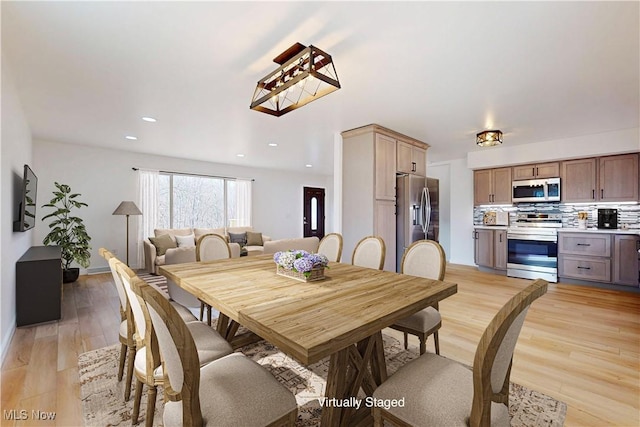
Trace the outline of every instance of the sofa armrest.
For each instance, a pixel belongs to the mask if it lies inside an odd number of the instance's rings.
[[[231,253],[231,258],[239,258],[240,256],[241,248],[239,244],[237,243],[230,243],[227,245],[229,245]]]
[[[152,274],[156,274],[156,269],[155,262],[157,255],[156,248],[148,239],[144,239],[143,243],[144,245],[144,254],[145,270]]]
[[[273,239],[269,236],[263,235],[262,236],[263,243],[267,241],[271,241]]]

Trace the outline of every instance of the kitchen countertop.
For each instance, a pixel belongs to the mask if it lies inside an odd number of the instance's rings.
[[[636,235],[640,235],[640,229],[599,229],[595,228],[581,229],[574,227],[565,227],[555,229],[559,232],[576,232],[583,233],[606,234],[615,234]],[[477,225],[472,226],[476,229],[487,229],[506,230],[510,227],[506,226]]]

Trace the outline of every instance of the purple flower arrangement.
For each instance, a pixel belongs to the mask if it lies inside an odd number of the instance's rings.
[[[288,251],[284,251],[276,252],[273,258],[277,265],[287,270],[292,270],[304,274],[306,278],[311,274],[311,270],[316,267],[328,267],[328,260],[326,256],[322,254],[313,254],[303,250],[292,250]]]

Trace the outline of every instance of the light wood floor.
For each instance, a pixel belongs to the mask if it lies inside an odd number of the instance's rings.
[[[530,310],[517,345],[511,377],[513,381],[560,399],[569,405],[566,426],[640,426],[640,295],[572,285],[550,284],[548,294],[535,302]],[[79,397],[77,357],[80,353],[116,343],[119,317],[117,296],[108,274],[81,277],[78,283],[64,285],[63,319],[57,323],[17,329],[1,373],[2,425],[54,425],[51,421],[6,421],[3,411],[24,409],[57,412],[55,424],[61,426],[78,426],[83,425]],[[471,364],[477,343],[486,325],[504,302],[527,285],[529,281],[486,274],[469,267],[449,265],[445,280],[458,283],[458,293],[440,304],[443,324],[440,334],[442,355]],[[434,349],[430,339],[427,350]]]

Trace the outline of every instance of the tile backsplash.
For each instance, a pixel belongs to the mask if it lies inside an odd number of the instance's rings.
[[[583,211],[588,213],[587,227],[597,227],[597,212],[598,208],[610,208],[618,210],[618,227],[621,228],[625,223],[629,229],[640,229],[640,204],[631,205],[623,204],[619,205],[611,204],[597,204],[579,205],[556,203],[521,203],[513,206],[483,206],[474,208],[474,225],[482,225],[484,213],[488,211],[505,211],[509,213],[509,222],[512,223],[516,220],[517,213],[534,212],[559,211],[562,213],[562,227],[577,228],[578,224],[578,213]]]

